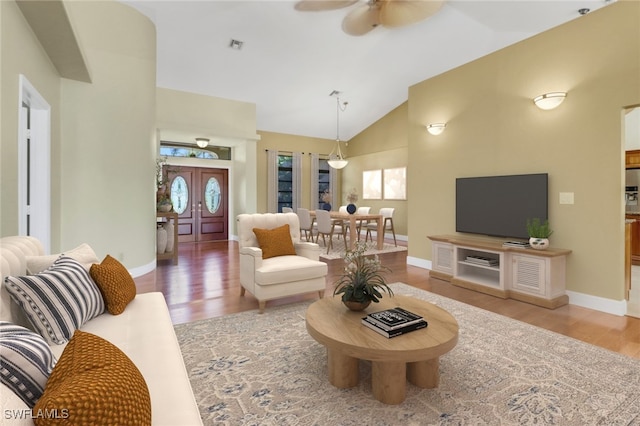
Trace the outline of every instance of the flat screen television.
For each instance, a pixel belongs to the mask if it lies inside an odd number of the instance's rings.
[[[456,232],[469,233],[500,237],[528,239],[526,225],[527,219],[539,218],[544,222],[548,217],[548,173],[500,176],[468,177],[456,178]]]

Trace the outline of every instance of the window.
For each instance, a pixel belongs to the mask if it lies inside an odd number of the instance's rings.
[[[278,154],[278,201],[277,212],[282,212],[282,207],[289,207],[293,208],[293,156],[289,154]]]
[[[207,159],[231,160],[231,147],[216,146],[210,145],[204,148],[200,148],[192,144],[176,142],[161,141],[160,152],[160,156],[173,157],[185,157]]]
[[[324,204],[332,204],[331,191],[331,177],[330,168],[328,164],[327,159],[318,159],[318,193],[315,208],[323,208]]]

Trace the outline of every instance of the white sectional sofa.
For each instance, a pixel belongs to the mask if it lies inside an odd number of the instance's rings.
[[[195,400],[165,300],[161,293],[155,292],[136,295],[120,315],[112,315],[106,311],[85,323],[80,330],[97,335],[110,342],[126,354],[139,370],[147,384],[151,403],[151,419],[153,425],[169,425],[174,426],[201,425],[202,421]],[[0,293],[0,321],[7,321],[33,329],[17,304],[12,300],[5,287],[4,277],[26,275],[26,256],[42,256],[43,252],[41,242],[31,237],[5,237],[0,239],[0,271],[2,278]],[[28,410],[28,406],[9,389],[0,383],[0,425],[12,425],[35,424],[32,418],[20,419]],[[62,353],[66,344],[55,345],[51,343],[50,348],[57,359]]]

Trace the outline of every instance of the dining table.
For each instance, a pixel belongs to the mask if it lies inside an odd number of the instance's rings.
[[[379,214],[363,214],[353,213],[355,214],[344,213],[337,211],[330,211],[330,216],[333,221],[341,221],[349,224],[349,249],[353,250],[355,243],[358,239],[357,225],[358,221],[363,221],[360,223],[365,223],[371,221],[375,221],[377,225],[377,249],[382,251],[384,243],[384,229],[383,227],[384,223],[383,216]],[[310,211],[313,220],[315,218],[315,211]]]

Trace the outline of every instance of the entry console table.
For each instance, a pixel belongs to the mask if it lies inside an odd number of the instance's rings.
[[[550,248],[545,250],[526,249],[502,246],[503,241],[461,236],[440,235],[427,237],[432,241],[432,269],[429,276],[451,282],[454,285],[470,289],[506,299],[510,298],[552,309],[568,304],[565,285],[566,258],[572,250]]]

